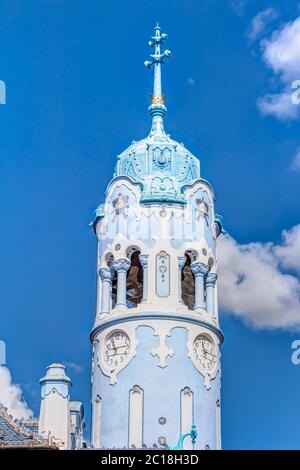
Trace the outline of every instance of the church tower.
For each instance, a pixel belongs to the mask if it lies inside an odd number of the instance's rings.
[[[153,50],[150,61],[144,62],[147,68],[154,67],[154,87],[150,105],[151,129],[147,138],[133,143],[118,156],[114,176],[105,194],[105,203],[97,208],[92,226],[98,239],[97,271],[98,275],[96,318],[91,334],[92,350],[92,444],[93,448],[175,447],[181,435],[190,432],[192,425],[196,426],[198,434],[196,444],[189,436],[184,442],[185,449],[220,449],[220,348],[223,338],[218,322],[216,240],[222,227],[214,212],[214,195],[211,185],[200,176],[200,162],[184,145],[175,141],[165,132],[164,119],[166,114],[165,97],[162,93],[161,66],[172,53],[168,50],[162,51],[161,47],[167,37],[157,25],[149,45]]]

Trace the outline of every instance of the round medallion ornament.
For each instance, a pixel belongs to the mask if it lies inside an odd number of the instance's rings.
[[[158,421],[160,425],[165,425],[166,423],[166,418],[164,417],[160,417]]]

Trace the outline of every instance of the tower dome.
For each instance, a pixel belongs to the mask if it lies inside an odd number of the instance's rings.
[[[165,59],[171,57],[171,52],[167,50],[161,53],[160,47],[166,38],[166,34],[161,34],[159,25],[155,29],[155,35],[149,43],[150,47],[155,47],[155,53],[151,55],[152,61],[145,61],[146,68],[155,67],[153,92],[149,109],[152,120],[150,133],[147,137],[139,141],[135,141],[118,156],[115,176],[127,176],[141,184],[142,192],[141,202],[146,203],[159,202],[186,203],[184,194],[185,186],[200,178],[200,162],[183,144],[174,140],[165,132],[164,123],[164,117],[166,113],[165,97],[162,93],[160,68]]]
[[[184,194],[186,186],[191,183],[200,178],[200,162],[190,151],[185,148],[183,144],[171,139],[170,135],[166,134],[163,124],[163,118],[157,119],[159,116],[154,115],[152,121],[151,132],[147,137],[139,141],[133,141],[131,145],[118,156],[115,174],[115,176],[127,176],[141,184],[142,192],[142,198],[141,202],[168,202],[185,204],[186,200]]]

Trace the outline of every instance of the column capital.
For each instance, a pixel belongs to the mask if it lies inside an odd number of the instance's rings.
[[[148,259],[149,255],[145,254],[140,254],[139,257],[140,262],[143,269],[147,267],[148,263]]]
[[[103,267],[99,269],[99,275],[102,281],[111,281],[113,276],[113,270],[109,267]]]
[[[214,287],[216,283],[217,279],[217,274],[213,273],[209,273],[206,279],[206,286],[210,286]]]
[[[209,270],[209,266],[201,262],[196,262],[198,261],[194,262],[193,262],[190,267],[192,272],[193,273],[195,277],[200,276],[204,277],[208,272]]]
[[[176,257],[178,258],[178,267],[179,269],[183,269],[184,266],[186,262],[186,256],[180,256]]]
[[[131,263],[129,259],[127,258],[122,258],[115,260],[112,264],[113,268],[118,272],[116,273],[122,273],[120,272],[126,273],[131,266]]]

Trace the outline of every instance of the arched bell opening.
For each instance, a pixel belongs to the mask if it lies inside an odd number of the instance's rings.
[[[116,304],[117,298],[117,274],[112,267],[113,265],[114,259],[115,259],[113,254],[112,253],[108,253],[105,257],[106,266],[111,269],[112,276],[111,281],[111,291],[110,289],[111,295],[111,308],[114,308]]]
[[[114,270],[112,276],[111,291],[112,309],[115,308],[117,301],[117,293],[118,283],[117,272],[115,271]]]
[[[127,272],[126,293],[126,302],[128,308],[135,308],[142,301],[143,295],[143,271],[139,257],[140,253],[140,249],[131,249],[127,256],[131,262],[131,266]]]
[[[190,267],[192,262],[194,261],[194,254],[190,252],[185,252],[186,261],[181,273],[181,285],[182,299],[183,303],[187,306],[189,310],[193,310],[195,306],[195,282],[193,274]]]

